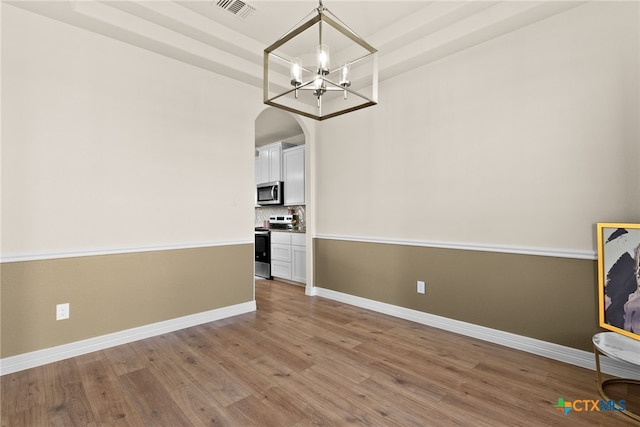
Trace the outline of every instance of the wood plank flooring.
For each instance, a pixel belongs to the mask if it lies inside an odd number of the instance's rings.
[[[566,400],[599,400],[592,371],[320,298],[305,296],[303,288],[275,281],[256,282],[257,312],[251,313],[104,350],[1,377],[1,425],[6,426],[331,426],[357,425],[374,426],[630,426],[639,424],[623,414],[608,411],[590,412],[571,411],[565,416],[553,407],[561,396]],[[639,390],[620,390],[634,395],[635,402],[640,396]]]

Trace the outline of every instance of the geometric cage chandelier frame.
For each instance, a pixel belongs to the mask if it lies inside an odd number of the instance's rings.
[[[263,100],[265,104],[317,120],[323,120],[371,106],[376,105],[378,101],[378,65],[377,50],[323,6],[320,0],[318,8],[313,10],[302,20],[302,24],[292,29],[264,50]],[[305,21],[312,14],[316,15]]]

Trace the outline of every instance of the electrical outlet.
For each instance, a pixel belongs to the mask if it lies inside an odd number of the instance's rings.
[[[425,282],[423,281],[417,281],[417,293],[421,294],[425,294]]]
[[[60,320],[69,319],[70,311],[70,304],[68,303],[64,303],[62,304],[57,304],[56,307],[56,320]]]

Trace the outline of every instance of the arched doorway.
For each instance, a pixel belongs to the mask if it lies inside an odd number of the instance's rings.
[[[260,227],[272,215],[288,214],[291,210],[298,216],[299,225],[305,225],[297,230],[297,235],[291,238],[298,243],[292,245],[292,270],[297,260],[304,259],[305,273],[302,277],[294,273],[290,276],[283,274],[271,274],[280,279],[290,277],[293,283],[306,286],[306,294],[312,294],[313,263],[310,233],[312,229],[311,218],[312,200],[311,171],[311,153],[313,134],[308,130],[314,126],[313,122],[304,118],[273,107],[266,107],[257,117],[255,121],[255,150],[256,185],[262,176],[264,180],[264,175],[259,172],[259,152],[285,141],[283,153],[288,154],[303,151],[305,202],[298,204],[287,204],[275,206],[255,206],[255,226]],[[305,253],[295,252],[296,245],[304,245]],[[285,183],[285,195],[287,187]]]
[[[305,144],[305,138],[304,132],[300,124],[293,115],[285,111],[271,107],[268,107],[258,115],[255,121],[255,142],[257,147],[280,141],[286,141],[298,144]]]

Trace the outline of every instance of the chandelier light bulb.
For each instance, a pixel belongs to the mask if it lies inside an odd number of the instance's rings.
[[[344,88],[343,94],[344,100],[346,100],[348,96],[348,92],[347,92],[346,88],[351,86],[351,83],[349,79],[349,66],[346,62],[341,69],[340,72],[340,80],[339,84]]]
[[[297,58],[292,61],[291,68],[291,85],[294,86],[299,86],[302,82],[302,69],[300,59]]]
[[[349,69],[349,65],[345,63],[341,69],[340,74],[340,85],[344,87],[347,87],[351,85],[351,83],[349,80],[349,74],[350,70]]]
[[[329,74],[330,66],[329,46],[324,44],[320,44],[317,49],[317,66],[318,74],[325,75]]]
[[[319,99],[326,91],[326,85],[323,78],[319,75],[317,75],[314,81],[314,95]],[[319,104],[318,102],[318,106],[319,108]]]

